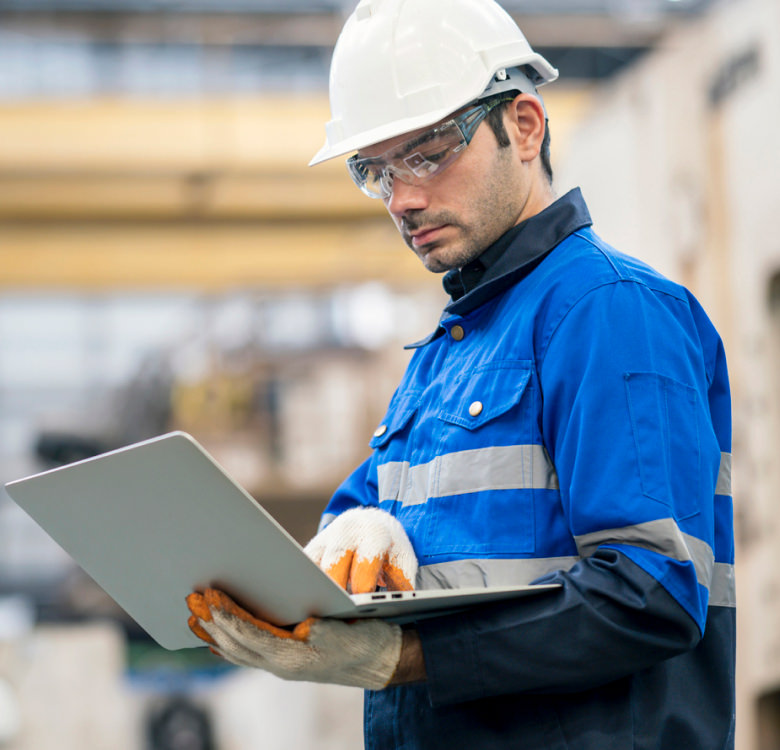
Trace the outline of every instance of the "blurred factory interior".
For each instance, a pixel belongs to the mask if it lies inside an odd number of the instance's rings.
[[[335,38],[355,0],[0,0],[0,479],[4,481],[177,428],[191,432],[301,541],[309,537],[334,486],[368,453],[367,442],[407,361],[403,346],[430,332],[446,299],[440,285],[403,245],[379,201],[368,201],[355,189],[339,159],[310,169],[305,165],[324,140],[328,65]],[[550,114],[557,193],[581,185],[600,233],[618,248],[642,258],[693,289],[724,336],[733,381],[735,502],[738,534],[739,656],[738,750],[776,750],[780,745],[780,534],[778,523],[780,416],[780,250],[773,229],[780,163],[773,127],[780,119],[780,7],[775,0],[503,0],[535,48],[561,70],[560,80],[542,91]],[[299,685],[225,668],[202,651],[161,653],[10,499],[0,496],[0,745],[1,749],[240,750],[252,747],[338,749],[360,747],[360,691]],[[284,708],[296,704],[296,722]]]

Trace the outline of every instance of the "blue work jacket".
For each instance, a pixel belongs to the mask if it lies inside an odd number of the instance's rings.
[[[492,604],[418,622],[429,679],[424,683],[367,693],[365,711],[367,749],[518,748],[529,750],[721,750],[733,748],[735,630],[732,511],[730,492],[730,402],[724,350],[715,329],[690,293],[638,261],[614,251],[595,234],[579,191],[572,191],[512,234],[500,275],[488,273],[477,288],[447,307],[435,334],[417,345],[407,370],[371,443],[374,454],[335,492],[322,523],[354,505],[377,505],[402,521],[419,559],[418,588],[484,586],[540,581],[561,583],[561,588],[536,597]]]

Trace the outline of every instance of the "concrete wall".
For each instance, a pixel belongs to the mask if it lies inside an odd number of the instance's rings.
[[[780,244],[776,230],[780,184],[780,150],[776,144],[780,115],[780,7],[775,0],[734,0],[720,3],[708,17],[678,30],[625,74],[592,95],[588,114],[570,138],[559,165],[558,191],[581,184],[599,232],[621,250],[639,256],[695,291],[723,335],[730,366],[734,414],[734,488],[738,541],[739,660],[738,750],[772,750],[780,745],[775,697],[780,687],[780,534],[779,524],[780,466],[777,457],[780,440],[780,300],[770,304],[770,292],[780,272]]]

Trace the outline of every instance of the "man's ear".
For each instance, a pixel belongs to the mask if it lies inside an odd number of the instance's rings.
[[[508,106],[506,112],[506,128],[521,160],[528,163],[539,155],[544,137],[546,122],[546,117],[544,109],[540,101],[534,96],[530,94],[520,93]]]

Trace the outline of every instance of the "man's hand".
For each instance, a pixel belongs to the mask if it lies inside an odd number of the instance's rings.
[[[354,593],[366,593],[375,591],[379,585],[392,590],[413,590],[417,569],[417,560],[411,544],[401,524],[395,517],[380,509],[360,507],[347,510],[336,518],[307,544],[304,551],[342,587]]]
[[[400,626],[374,619],[358,620],[348,623],[337,620],[310,617],[291,630],[279,628],[246,612],[224,593],[214,589],[207,589],[203,594],[193,593],[187,597],[187,604],[192,614],[188,622],[190,629],[216,653],[234,664],[262,669],[285,679],[337,684],[378,690],[388,685],[396,670],[401,656],[402,634]]]

